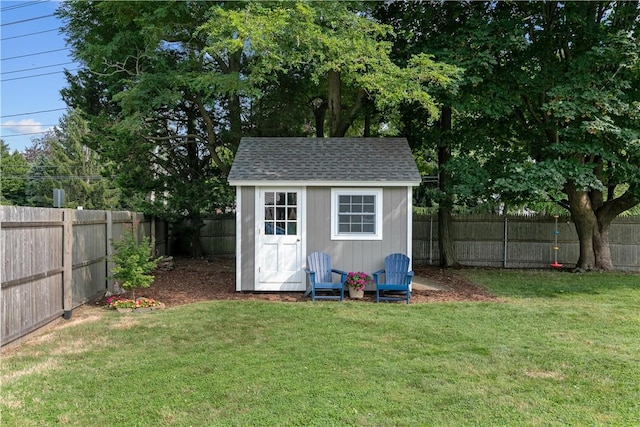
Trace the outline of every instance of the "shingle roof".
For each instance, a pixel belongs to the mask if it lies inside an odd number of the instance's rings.
[[[349,182],[393,183],[397,185],[417,185],[421,179],[412,154],[405,138],[242,138],[227,180],[233,185],[250,185],[260,181],[277,182],[312,182],[316,183]]]

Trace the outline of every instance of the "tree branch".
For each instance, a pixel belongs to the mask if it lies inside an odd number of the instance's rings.
[[[216,147],[215,143],[216,137],[214,129],[213,122],[209,114],[204,105],[199,97],[193,95],[191,100],[195,103],[199,110],[200,114],[204,121],[206,126],[207,138],[204,142],[208,147],[212,158],[214,162],[218,167],[218,168],[226,174],[228,174],[229,170],[228,166],[223,162],[215,151]]]

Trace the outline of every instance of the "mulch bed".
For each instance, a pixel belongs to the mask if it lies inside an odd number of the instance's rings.
[[[176,258],[174,261],[175,269],[166,271],[156,271],[154,283],[148,288],[137,290],[136,295],[155,299],[170,307],[203,301],[220,300],[260,300],[290,302],[309,301],[311,298],[303,298],[303,292],[236,292],[235,287],[235,259],[225,258]],[[417,275],[429,278],[435,282],[446,286],[449,290],[413,290],[410,304],[456,301],[499,301],[480,286],[466,280],[454,269],[445,269],[429,266],[414,266],[414,271]],[[362,300],[350,300],[366,302],[375,301],[375,296],[367,292]],[[101,298],[93,303],[101,306],[106,303],[106,298]]]

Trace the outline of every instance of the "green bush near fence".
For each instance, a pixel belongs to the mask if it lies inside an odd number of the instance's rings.
[[[464,273],[487,286],[503,300],[497,303],[378,304],[357,302],[283,303],[251,301],[213,301],[138,315],[88,308],[66,327],[50,331],[2,357],[2,425],[216,426],[237,425],[314,425],[403,426],[422,425],[478,426],[589,425],[625,426],[640,425],[640,372],[638,368],[640,312],[640,276],[631,274],[574,274],[546,271],[475,270]]]
[[[137,240],[133,230],[129,232],[125,232],[121,240],[113,240],[112,242],[115,252],[111,259],[116,264],[111,270],[113,277],[123,289],[132,292],[132,298],[135,299],[135,289],[148,287],[153,283],[154,277],[151,273],[156,267],[160,258],[155,258],[152,256],[154,249],[154,243],[148,238],[143,238],[139,243]]]

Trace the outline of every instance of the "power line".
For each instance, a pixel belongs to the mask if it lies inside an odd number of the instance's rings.
[[[39,111],[22,113],[7,115],[0,116],[0,119],[2,119],[10,117],[15,117],[28,115],[32,115],[57,111],[67,110],[66,106],[65,108],[61,108],[45,110],[41,110]]]
[[[18,21],[15,21],[3,24],[0,24],[0,27],[10,26],[11,25],[23,23],[38,20],[55,16],[54,14],[48,14],[50,15],[45,15],[37,17],[30,18]]]
[[[38,69],[49,68],[53,67],[66,65],[73,64],[73,62],[65,62],[67,63],[62,63],[44,66],[34,67],[19,70],[11,71],[6,71],[2,72],[3,75],[17,73],[35,70]]]
[[[89,180],[95,180],[112,179],[117,177],[115,176],[83,176],[75,175],[53,176],[43,175],[37,176],[15,175],[3,175],[3,178],[12,179],[22,179],[30,181],[53,180],[72,180],[76,179]]]
[[[9,60],[27,57],[35,56],[50,53],[66,50],[68,50],[68,48],[59,48],[61,49],[57,49],[45,51],[34,53],[22,55],[11,57],[6,58],[2,58],[1,61]]]
[[[46,33],[60,30],[60,28],[54,28],[52,29],[29,33],[15,36],[3,38],[2,41],[10,40],[20,38]]]
[[[17,124],[0,124],[0,127],[28,127],[39,126],[50,127],[57,126],[57,124],[21,124],[15,123]]]
[[[61,73],[65,71],[56,71],[54,72],[44,73],[27,76],[17,77],[6,79],[4,79],[0,80],[0,82],[3,82],[12,81],[25,79],[37,77]],[[76,69],[66,70],[69,71],[77,71],[78,69],[77,67]]]
[[[9,135],[2,135],[0,138],[4,139],[5,138],[18,137],[31,135],[35,135],[44,134],[48,132],[49,131],[44,131],[40,132],[24,133],[19,134]]]
[[[37,1],[33,1],[25,3],[14,5],[4,7],[0,9],[0,11],[8,11],[16,9],[25,7],[34,6],[41,3],[45,3],[49,1],[47,0],[39,0]]]

